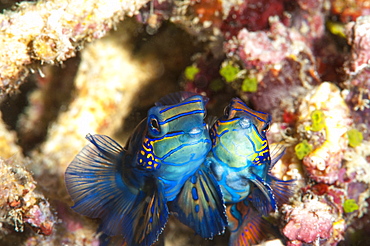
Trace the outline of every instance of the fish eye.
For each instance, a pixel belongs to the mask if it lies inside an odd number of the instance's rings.
[[[161,132],[161,130],[159,124],[158,119],[155,118],[151,118],[150,121],[150,125],[151,129],[154,133],[158,133],[157,134]]]
[[[230,108],[231,110],[230,105],[227,105],[224,109],[224,115],[227,119],[229,117],[230,113]]]

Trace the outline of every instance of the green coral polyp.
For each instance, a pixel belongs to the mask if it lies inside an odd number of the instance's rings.
[[[200,71],[199,68],[194,65],[193,65],[186,67],[186,68],[184,73],[186,78],[187,79],[192,81],[196,78],[195,77],[199,72]]]
[[[312,152],[312,145],[307,142],[307,140],[303,140],[303,141],[295,146],[295,152],[298,159],[301,160],[307,155]]]
[[[237,79],[238,75],[239,71],[240,73],[240,68],[236,66],[235,66],[231,63],[227,63],[227,64],[222,66],[219,72],[220,74],[228,83],[233,81]]]
[[[352,129],[348,131],[347,134],[349,142],[349,144],[351,147],[355,147],[360,145],[362,143],[363,139],[363,134],[359,131],[356,129]]]
[[[359,207],[355,200],[353,199],[348,199],[346,200],[345,200],[343,204],[343,208],[345,213],[351,213],[358,210],[359,208]]]
[[[324,113],[320,110],[316,110],[311,113],[311,124],[312,122],[311,129],[313,131],[318,131],[322,130],[325,126],[325,117]]]
[[[247,92],[256,92],[258,87],[258,83],[257,78],[253,77],[249,77],[245,78],[242,84],[242,88],[241,86],[242,91]]]

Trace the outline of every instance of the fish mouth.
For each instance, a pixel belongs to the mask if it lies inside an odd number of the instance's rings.
[[[188,133],[191,137],[195,137],[200,135],[202,133],[202,129],[200,127],[196,127],[194,128],[190,131]]]
[[[185,133],[181,136],[179,140],[184,143],[188,143],[187,142],[192,144],[196,144],[198,140],[204,137],[204,129],[200,127],[195,127],[190,130],[190,131]]]

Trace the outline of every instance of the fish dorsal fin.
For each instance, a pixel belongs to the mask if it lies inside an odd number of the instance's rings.
[[[169,94],[165,96],[158,100],[155,104],[157,106],[162,106],[173,105],[181,102],[191,97],[199,94],[193,92],[181,91],[182,92],[177,92]],[[206,105],[209,99],[207,97],[203,96],[202,95],[204,105]]]

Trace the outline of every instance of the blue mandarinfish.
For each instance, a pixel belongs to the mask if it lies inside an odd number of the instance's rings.
[[[94,218],[101,218],[102,222],[100,229],[108,235],[122,235],[128,245],[152,245],[159,237],[167,221],[169,212],[167,201],[174,205],[173,212],[183,213],[178,217],[184,216],[191,221],[191,227],[199,234],[204,237],[210,237],[222,233],[227,223],[224,205],[221,192],[215,179],[210,172],[204,171],[201,166],[211,148],[211,142],[208,131],[208,127],[204,121],[207,98],[193,93],[181,92],[168,95],[157,102],[148,112],[147,117],[136,128],[124,148],[107,136],[101,135],[86,135],[90,143],[82,149],[66,170],[65,177],[67,189],[74,202],[73,209],[79,213]]]
[[[227,209],[228,227],[231,232],[229,245],[235,246],[246,245],[257,243],[264,237],[268,223],[261,217],[272,211],[277,211],[277,205],[287,201],[293,191],[294,185],[294,180],[284,181],[273,176],[270,171],[274,165],[281,157],[284,153],[284,148],[280,148],[271,159],[269,145],[266,136],[268,130],[271,122],[271,117],[269,114],[252,110],[239,98],[234,98],[226,108],[224,115],[215,122],[210,131],[210,135],[212,142],[212,149],[207,158],[206,165],[214,175],[220,186]]]

